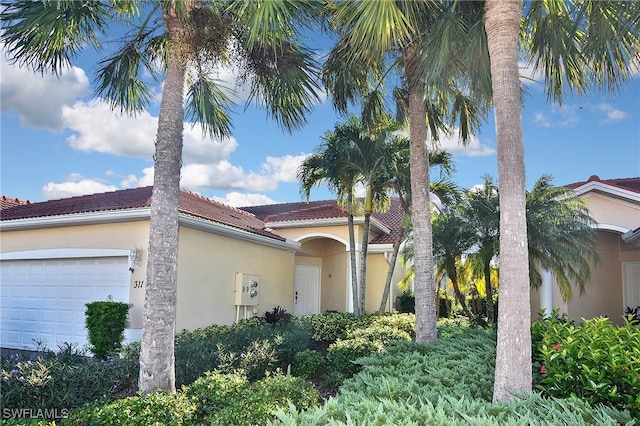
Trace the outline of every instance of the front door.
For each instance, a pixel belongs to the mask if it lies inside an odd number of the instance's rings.
[[[295,270],[294,307],[294,315],[301,315],[316,314],[320,312],[320,289],[321,267],[317,266],[310,266],[296,265]]]

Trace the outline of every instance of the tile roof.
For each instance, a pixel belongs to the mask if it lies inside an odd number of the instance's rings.
[[[19,205],[31,203],[27,200],[23,200],[21,199],[4,196],[2,196],[0,200],[0,210],[2,210]]]
[[[0,217],[2,221],[17,219],[37,218],[94,212],[118,211],[138,208],[151,207],[152,186],[139,188],[120,190],[102,193],[34,203],[15,205],[2,210]],[[253,233],[283,241],[286,239],[264,230],[264,223],[253,215],[244,211],[217,202],[187,191],[181,190],[179,204],[179,211],[187,215],[207,220]]]
[[[565,185],[569,188],[574,189],[582,186],[590,182],[598,182],[614,187],[638,193],[640,193],[640,177],[627,178],[607,179],[601,179],[596,175],[591,175],[587,181],[578,182],[567,185]]]
[[[320,201],[303,202],[242,207],[241,209],[254,214],[257,217],[263,220],[267,225],[271,222],[279,222],[305,220],[316,220],[336,218],[347,218],[346,210],[334,200],[324,200]],[[393,243],[399,231],[403,215],[403,211],[398,199],[393,198],[390,209],[386,212],[382,213],[375,212],[371,216],[391,229],[391,233],[381,235],[372,240],[369,244],[389,244]]]

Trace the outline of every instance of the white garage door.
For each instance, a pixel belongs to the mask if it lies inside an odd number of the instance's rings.
[[[0,346],[10,348],[25,349],[33,349],[35,340],[43,342],[50,348],[57,350],[60,343],[68,342],[77,343],[80,348],[88,342],[85,324],[85,304],[97,300],[105,300],[110,294],[114,300],[128,302],[131,274],[128,268],[128,257],[114,257],[68,258],[53,259],[1,260],[0,265],[1,277],[0,316],[1,321]]]

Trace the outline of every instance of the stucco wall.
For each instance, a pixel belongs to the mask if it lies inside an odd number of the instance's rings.
[[[198,328],[213,324],[232,324],[236,318],[236,308],[234,302],[234,289],[237,272],[259,276],[259,305],[248,309],[249,313],[259,316],[279,305],[289,312],[293,310],[294,262],[295,254],[284,250],[207,233],[181,226],[179,236],[177,312],[177,330]],[[240,310],[243,317],[244,309]]]
[[[146,274],[147,252],[149,237],[149,229],[147,221],[128,222],[94,225],[70,226],[64,227],[9,231],[2,231],[2,244],[1,249],[3,253],[16,251],[69,248],[80,249],[117,249],[130,250],[135,247],[139,248],[141,265],[133,265],[134,271],[131,276],[130,291],[130,302],[132,306],[129,312],[129,328],[139,329],[142,325],[142,321],[144,298],[144,286],[139,284],[145,280]]]
[[[582,297],[576,289],[574,293],[574,297],[567,302],[568,315],[575,320],[585,319],[603,315],[608,317],[615,323],[620,324],[623,310],[622,293],[622,283],[621,266],[619,258],[619,244],[620,236],[614,233],[598,231],[597,243],[598,253],[600,260],[591,270],[592,276],[586,287],[585,293]]]
[[[586,203],[593,218],[600,224],[614,225],[626,228],[628,230],[632,230],[640,226],[640,206],[631,202],[597,193],[591,192],[582,196]]]

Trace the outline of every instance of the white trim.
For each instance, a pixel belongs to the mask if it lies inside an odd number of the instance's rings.
[[[130,249],[97,249],[75,248],[63,248],[61,249],[45,249],[21,251],[0,253],[0,260],[24,260],[47,259],[74,258],[110,257],[129,257]]]
[[[572,190],[578,195],[582,195],[592,191],[602,192],[607,194],[625,199],[633,202],[640,203],[640,194],[635,192],[620,188],[612,186],[602,182],[598,181],[590,181]]]
[[[595,225],[595,229],[601,230],[619,232],[617,233],[623,234],[627,233],[629,230],[628,228],[617,225],[601,223],[599,223]]]
[[[640,228],[636,228],[635,230],[630,230],[625,233],[621,236],[622,239],[626,244],[640,246]]]
[[[0,221],[0,231],[5,231],[46,228],[95,224],[149,220],[150,216],[150,207],[131,209],[111,211],[87,212],[53,216],[28,218]]]
[[[211,221],[181,214],[179,218],[179,224],[188,227],[199,230],[233,238],[289,251],[296,251],[301,247],[301,243],[287,239],[283,241],[273,238],[257,234],[250,233],[250,232]]]
[[[64,215],[0,221],[0,231],[24,230],[96,224],[117,223],[146,220],[150,220],[150,207],[122,210],[114,211],[88,212]],[[301,245],[290,240],[283,241],[228,226],[208,220],[179,213],[179,224],[201,230],[273,247],[291,251],[296,251]]]
[[[312,233],[304,234],[295,238],[295,242],[300,242],[307,239],[318,237],[326,238],[334,240],[339,242],[345,246],[347,251],[349,251],[349,242],[333,234],[327,233],[317,232]]]
[[[266,226],[271,229],[278,229],[297,228],[310,227],[341,226],[345,225],[349,222],[345,216],[340,218],[307,219],[296,220],[265,222]],[[391,234],[391,229],[375,218],[371,217],[370,220],[370,225],[385,234]],[[364,217],[359,216],[354,218],[354,224],[361,225],[364,223]]]

